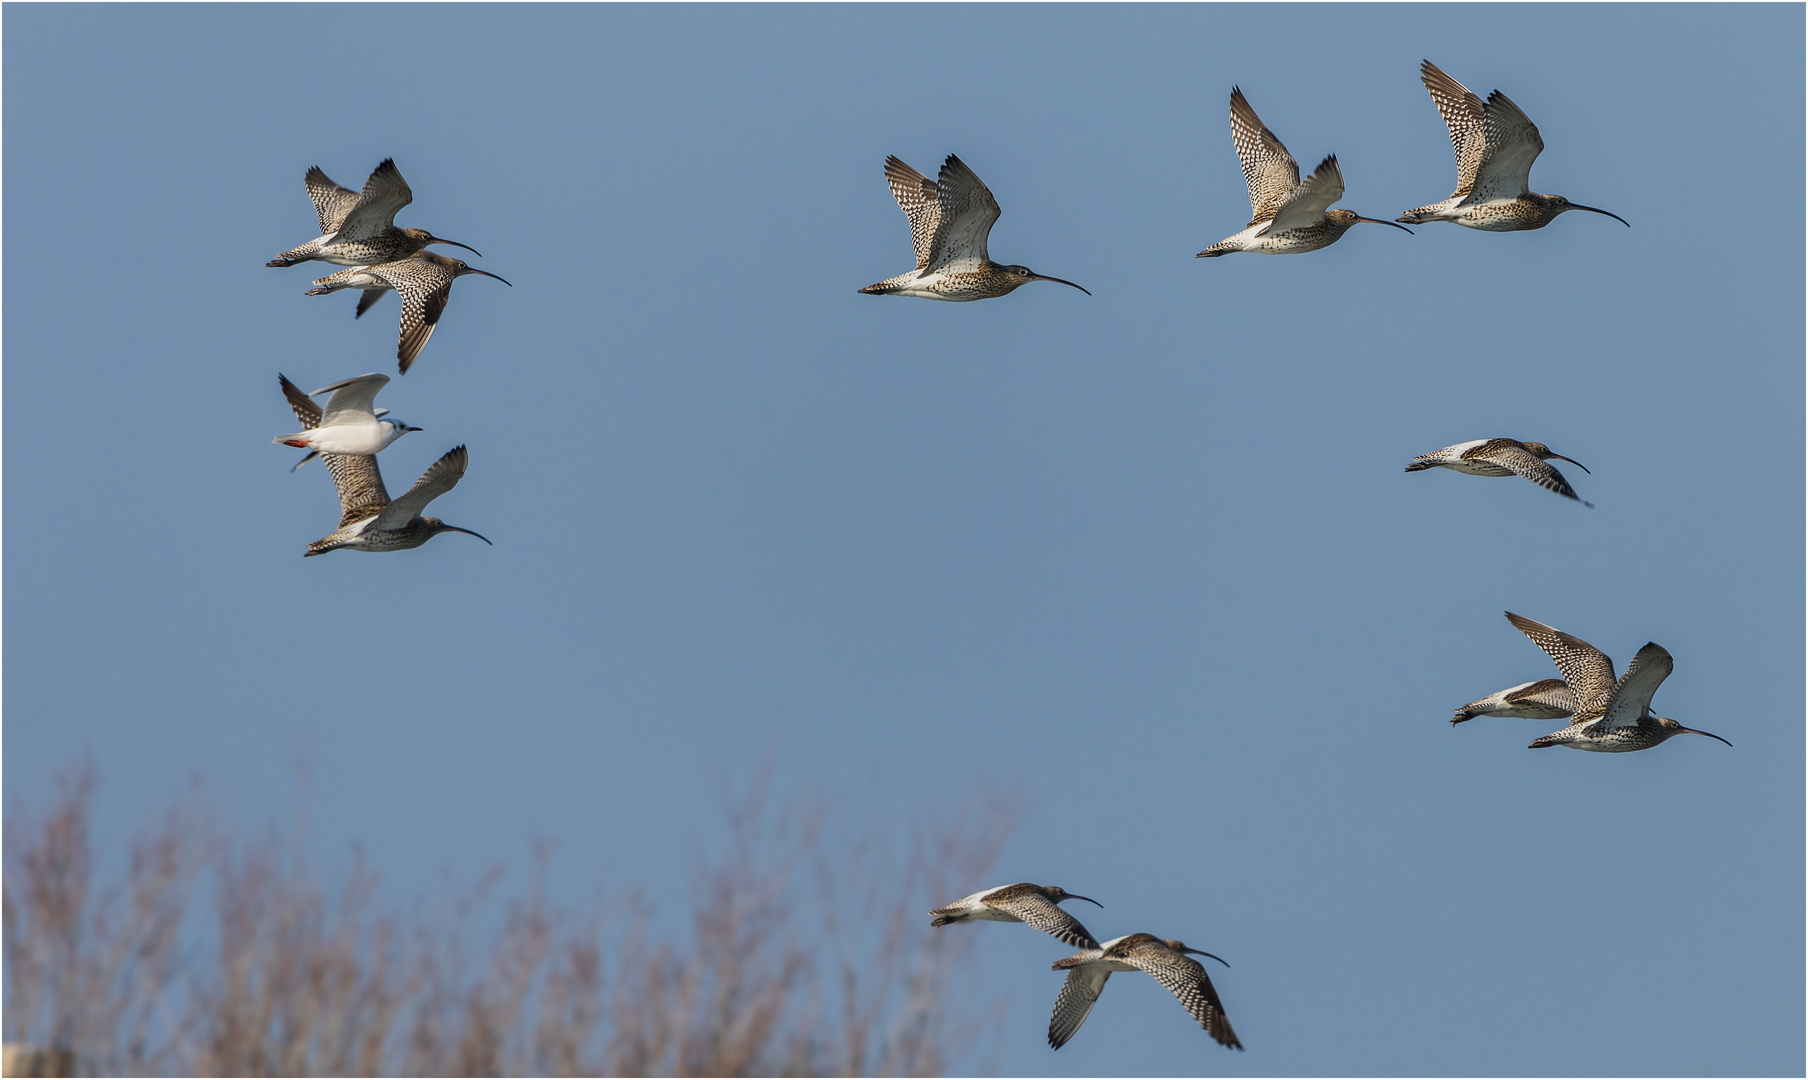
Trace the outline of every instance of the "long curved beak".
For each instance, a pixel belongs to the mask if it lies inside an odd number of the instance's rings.
[[[1054,277],[1036,274],[1030,275],[1031,280],[1038,280],[1059,283],[1076,288],[1090,296],[1092,294],[1087,290],[1073,282]]]
[[[1231,966],[1228,963],[1215,955],[1204,951],[1186,947],[1185,952],[1207,957],[1216,960],[1228,968]]]
[[[487,540],[487,538],[471,530],[449,525],[442,523],[442,529],[450,531],[455,531],[471,535],[493,546],[493,543]]]
[[[1588,211],[1611,217],[1630,227],[1630,224],[1617,215],[1602,209],[1571,203],[1569,209],[1576,209]]]
[[[1589,470],[1579,462],[1565,456],[1557,454],[1551,454],[1552,457],[1558,459],[1574,464],[1578,467],[1583,469],[1584,472],[1592,475],[1591,471]]]
[[[482,258],[482,253],[469,246],[456,241],[453,241],[442,238],[434,237],[427,242],[430,244],[447,244],[460,247],[470,251]]]
[[[467,267],[467,272],[472,273],[480,274],[494,278],[512,287],[512,284],[498,275],[482,270],[475,268]]]
[[[1094,899],[1067,892],[1066,898],[1084,900],[1102,908],[1104,906]]]
[[[1366,222],[1387,225],[1406,231],[1412,234],[1412,230],[1408,229],[1403,225],[1380,219],[1373,219],[1359,216],[1355,219],[1359,222]]]
[[[1682,727],[1680,731],[1686,733],[1691,733],[1705,736],[1715,739],[1724,743],[1730,747],[1732,744],[1723,738],[1708,732]]]

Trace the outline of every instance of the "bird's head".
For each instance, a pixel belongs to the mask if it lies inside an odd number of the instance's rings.
[[[385,418],[379,422],[395,429],[391,440],[401,437],[404,433],[422,431],[422,428],[408,425],[398,420]]]
[[[1731,746],[1732,744],[1719,736],[1703,731],[1687,728],[1671,718],[1657,718],[1656,723],[1666,737],[1687,733],[1700,735],[1715,739]]]
[[[1536,456],[1544,460],[1554,459],[1563,460],[1575,465],[1586,473],[1591,472],[1580,463],[1563,455],[1553,452],[1545,444],[1534,442],[1525,442],[1520,444]]]
[[[1576,204],[1561,195],[1532,195],[1546,210],[1552,219],[1564,212],[1571,210],[1581,210],[1609,216],[1629,227],[1629,223],[1617,215],[1602,209]]]
[[[487,544],[494,545],[480,534],[470,530],[450,525],[435,517],[423,516],[420,520],[428,533],[429,537],[448,531],[464,533],[482,540]]]
[[[1070,281],[1053,277],[1037,274],[1025,266],[1013,264],[997,267],[1003,272],[1015,278],[1021,279],[1011,287],[1015,288],[1032,281],[1049,281],[1071,286],[1090,295],[1090,291]]]
[[[1058,903],[1068,899],[1077,899],[1092,903],[1102,908],[1102,904],[1090,898],[1070,893],[1058,886],[1045,886],[1043,891],[1049,900]]]
[[[423,247],[432,244],[448,244],[469,250],[481,257],[481,253],[469,246],[456,241],[436,237],[427,230],[415,228],[404,228],[399,230],[406,236]]]
[[[1215,955],[1204,951],[1191,948],[1187,946],[1182,942],[1176,939],[1164,939],[1163,943],[1176,952],[1204,956],[1216,960],[1228,968],[1228,963]]]
[[[1347,229],[1360,222],[1388,225],[1410,233],[1413,231],[1393,222],[1377,219],[1364,218],[1349,210],[1339,208],[1325,211],[1325,217],[1330,223],[1340,229]]]

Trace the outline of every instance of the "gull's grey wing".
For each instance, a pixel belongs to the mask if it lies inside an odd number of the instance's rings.
[[[897,157],[888,155],[885,164],[885,176],[896,201],[906,214],[910,225],[918,270],[926,268],[929,264],[933,242],[940,216],[937,185]]]
[[[1421,66],[1422,81],[1448,129],[1454,150],[1458,173],[1458,184],[1451,198],[1462,198],[1469,195],[1474,188],[1477,169],[1482,159],[1484,146],[1483,126],[1485,107],[1480,98],[1426,59]]]
[[[391,159],[386,159],[372,172],[357,201],[340,225],[338,240],[366,239],[383,233],[392,226],[395,214],[413,200],[411,190]]]
[[[332,181],[317,165],[309,169],[304,178],[304,184],[311,201],[315,206],[322,234],[329,237],[337,233],[343,221],[358,201],[358,194]]]
[[[1648,713],[1651,701],[1657,689],[1673,671],[1674,662],[1670,653],[1655,643],[1648,643],[1635,656],[1617,683],[1601,721],[1593,730],[1597,733],[1630,727],[1637,727],[1640,719]]]
[[[1282,204],[1274,215],[1270,230],[1275,232],[1315,225],[1324,220],[1326,210],[1344,195],[1344,183],[1336,157],[1332,154],[1324,159],[1311,176],[1297,186]]]
[[[325,408],[322,423],[328,426],[374,418],[375,413],[374,400],[377,394],[391,379],[386,375],[371,373],[344,380],[316,390],[310,396],[332,392]]]
[[[1233,87],[1230,103],[1230,121],[1233,143],[1245,176],[1252,208],[1251,226],[1272,219],[1300,184],[1298,165],[1277,137],[1264,125],[1238,87]]]
[[[403,527],[420,515],[431,501],[454,487],[466,470],[468,462],[467,448],[461,445],[449,451],[427,469],[413,487],[401,496],[389,503],[372,527],[379,529],[395,529]]]
[[[988,260],[987,243],[990,231],[1000,214],[1000,208],[992,194],[980,178],[955,155],[951,154],[942,166],[936,186],[940,212],[935,235],[931,244],[930,267],[939,268],[955,264],[975,266]]]
[[[1589,723],[1600,718],[1607,708],[1616,685],[1612,661],[1605,653],[1578,638],[1549,626],[1507,611],[1509,621],[1549,655],[1576,696],[1578,707],[1574,717],[1575,724]]]
[[[1048,1041],[1051,1048],[1058,1049],[1071,1039],[1090,1013],[1112,972],[1095,964],[1069,968],[1052,1013],[1048,1033]]]

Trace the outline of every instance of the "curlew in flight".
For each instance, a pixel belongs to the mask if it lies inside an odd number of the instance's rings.
[[[426,230],[396,227],[392,222],[397,212],[412,202],[412,192],[391,159],[385,159],[372,173],[360,194],[332,182],[318,166],[309,168],[304,183],[317,212],[323,236],[285,252],[265,265],[272,267],[284,267],[311,260],[349,266],[371,265],[403,259],[433,243],[449,244],[477,252],[461,243],[436,237]]]

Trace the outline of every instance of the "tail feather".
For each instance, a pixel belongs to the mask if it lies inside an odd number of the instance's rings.
[[[1427,470],[1435,466],[1431,463],[1427,462],[1415,462],[1406,466],[1404,471],[1408,473]]]

